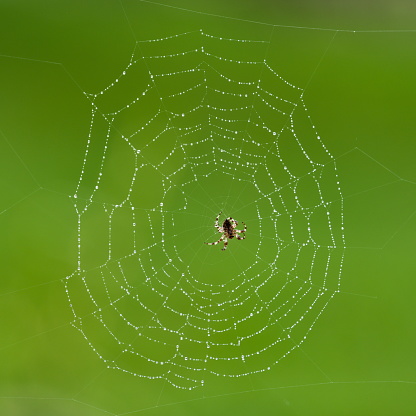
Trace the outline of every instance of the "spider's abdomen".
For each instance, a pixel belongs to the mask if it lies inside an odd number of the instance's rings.
[[[223,224],[223,228],[224,232],[227,236],[227,238],[231,238],[230,239],[234,237],[234,230],[231,223],[228,219],[226,219]]]

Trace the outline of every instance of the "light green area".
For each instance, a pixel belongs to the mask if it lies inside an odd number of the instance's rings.
[[[414,79],[416,33],[411,32],[413,4],[383,1],[377,9],[364,2],[350,2],[336,6],[322,2],[298,2],[290,6],[284,2],[252,1],[200,2],[196,5],[187,0],[170,2],[174,9],[136,0],[87,2],[4,2],[0,7],[0,159],[0,223],[2,228],[0,299],[0,413],[10,415],[104,415],[108,414],[179,415],[243,414],[324,415],[412,414],[415,410],[415,361],[414,253],[416,182],[415,163]],[[305,343],[267,373],[235,379],[209,377],[204,387],[190,392],[178,390],[163,381],[149,381],[107,368],[71,323],[73,318],[62,280],[77,268],[77,219],[71,197],[75,191],[82,166],[91,117],[91,105],[84,93],[97,93],[119,77],[128,64],[136,40],[152,39],[201,29],[216,36],[271,41],[268,48],[247,49],[245,57],[264,56],[283,78],[303,89],[309,116],[336,162],[344,198],[346,247],[341,289],[318,320]],[[177,247],[191,246],[181,253],[195,275],[212,284],[226,278],[227,267],[245,267],[256,259],[258,217],[249,202],[258,192],[248,183],[237,183],[219,174],[187,188],[189,217],[176,215],[177,224],[166,230],[187,230],[173,239]],[[106,203],[117,203],[131,174],[132,156],[122,148],[111,149],[102,184],[82,237],[84,259],[91,268],[105,261],[108,230],[103,209]],[[217,247],[198,246],[199,236],[212,242],[217,235],[212,225],[220,207],[252,226],[245,242],[232,241],[226,254]],[[157,172],[142,170],[144,184],[134,204],[145,210],[155,205],[163,194]],[[119,86],[114,95],[104,95],[100,104],[109,111],[127,102],[132,89]],[[102,158],[93,158],[81,188],[87,195]],[[165,156],[167,146],[161,143],[144,156],[155,165]],[[116,251],[127,250],[130,243],[123,232],[112,236]],[[173,211],[181,209],[182,195],[170,191],[165,196]],[[95,122],[96,145],[103,146],[106,125]],[[241,52],[220,43],[214,49],[232,59]],[[194,98],[173,101],[172,111],[185,111]],[[117,121],[119,131],[134,126],[138,120],[131,116]],[[88,315],[89,302],[78,288],[76,300]],[[271,262],[275,239],[261,253]],[[144,228],[138,239],[139,246],[152,238]],[[163,92],[185,89],[185,84],[163,86]],[[150,107],[140,111],[144,120],[152,112]],[[123,229],[124,216],[120,214],[118,231]],[[211,15],[186,11],[179,8],[203,11]],[[146,57],[146,44],[138,53]],[[185,171],[178,182],[192,174]],[[137,79],[144,79],[138,68]],[[282,266],[291,264],[284,257]],[[299,195],[308,195],[306,188]]]

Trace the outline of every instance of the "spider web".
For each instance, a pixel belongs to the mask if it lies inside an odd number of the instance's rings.
[[[279,70],[267,62],[269,42],[265,40],[228,39],[201,30],[138,42],[129,62],[113,82],[97,93],[85,93],[91,101],[91,120],[83,166],[73,200],[78,219],[78,268],[64,283],[74,317],[73,324],[108,367],[149,379],[163,379],[180,389],[194,389],[218,377],[240,377],[269,370],[302,344],[331,300],[339,290],[344,248],[343,201],[334,158],[325,146],[310,118],[304,99],[304,90],[279,75]],[[213,222],[220,211],[220,223],[228,216],[247,224],[246,240],[231,240],[226,251],[202,244],[220,239]]]

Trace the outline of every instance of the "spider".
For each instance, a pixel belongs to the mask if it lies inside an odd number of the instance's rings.
[[[221,250],[223,251],[227,249],[228,239],[231,239],[235,237],[239,240],[245,239],[245,233],[242,237],[240,234],[246,232],[247,228],[244,222],[241,223],[244,225],[244,230],[240,230],[236,229],[238,222],[231,217],[226,218],[220,228],[218,221],[220,216],[222,212],[220,212],[216,218],[215,223],[215,227],[217,228],[218,232],[222,234],[221,238],[217,241],[212,243],[203,243],[210,245],[215,245],[224,240],[224,246]]]

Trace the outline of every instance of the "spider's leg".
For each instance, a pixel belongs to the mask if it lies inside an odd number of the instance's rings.
[[[239,240],[242,240],[246,238],[246,236],[244,236],[246,235],[242,236],[238,234],[236,234],[236,238]]]
[[[224,238],[224,236],[221,236],[221,237],[218,241],[211,243],[204,242],[204,244],[211,245],[215,245],[222,241]]]
[[[219,231],[220,226],[219,228],[219,222],[218,224],[219,218],[222,212],[220,212],[216,218],[215,222],[215,226]]]
[[[245,223],[243,221],[242,223],[244,226],[244,230],[235,230],[235,232],[240,233],[245,233],[247,229],[247,227]]]
[[[232,224],[232,228],[235,229],[238,224],[238,221],[235,220],[231,217],[228,219],[231,220]]]
[[[221,250],[223,251],[227,249],[228,241],[228,240],[225,236],[224,241],[224,246]]]

